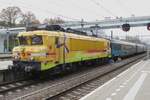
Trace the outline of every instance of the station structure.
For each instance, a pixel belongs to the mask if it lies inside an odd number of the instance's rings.
[[[112,29],[117,28],[122,28],[122,30],[127,31],[131,30],[130,29],[130,27],[136,27],[143,26],[147,26],[147,29],[150,30],[150,16],[142,16],[138,17],[134,17],[122,18],[123,17],[114,19],[101,20],[97,21],[87,22],[83,20],[74,22],[67,22],[62,24],[58,24],[62,27],[66,29],[66,28],[70,28],[82,31],[90,32],[94,30]],[[8,46],[9,44],[9,39],[11,39],[15,38],[15,37],[18,33],[26,30],[26,27],[19,27],[15,28],[6,28],[0,29],[0,53],[10,52],[8,51],[10,51]]]

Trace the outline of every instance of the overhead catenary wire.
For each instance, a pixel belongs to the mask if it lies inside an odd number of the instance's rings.
[[[58,16],[59,17],[66,18],[67,19],[71,19],[75,21],[81,21],[81,19],[73,18],[66,16],[64,16],[64,15],[53,12],[46,9],[37,9],[40,10],[45,10],[43,11],[48,12]],[[86,11],[90,12],[95,14],[95,13],[95,12],[90,9],[85,8],[84,12],[85,11]],[[73,3],[76,7],[77,5],[77,9],[78,8],[81,10],[82,7],[81,7],[74,2]],[[98,13],[97,12],[96,15],[100,16],[99,15],[103,18],[105,18],[102,14]],[[59,7],[58,3],[54,2],[53,1],[53,6],[54,4],[58,7]],[[29,5],[31,7],[33,6],[30,4],[26,4]],[[26,6],[25,8],[30,8]],[[23,3],[22,1],[21,3]],[[20,1],[19,0],[19,2],[20,2]],[[51,0],[51,2],[52,2],[52,1]],[[62,2],[61,1],[61,3],[62,3]],[[62,8],[63,8],[63,7],[62,6]],[[82,10],[83,10],[83,9],[82,8]],[[89,11],[89,10],[90,10],[91,11]],[[79,12],[80,12],[81,11],[79,11]]]
[[[103,9],[103,10],[109,14],[114,17],[116,17],[116,15],[108,9],[98,2],[94,0],[89,0],[92,2],[96,5]]]
[[[100,13],[98,13],[94,11],[93,10],[88,8],[89,7],[83,6],[81,6],[77,4],[78,3],[73,1],[75,0],[70,1],[72,0],[69,1],[74,5],[78,7],[77,8],[81,9],[79,10],[85,10],[83,11],[89,12],[94,14],[99,15],[104,18],[105,18],[104,15],[103,15]],[[85,9],[85,7],[86,7],[86,8]]]
[[[40,8],[41,9],[37,8],[39,10],[43,11],[47,13],[50,13],[57,16],[62,18],[69,19],[76,21],[81,21],[81,19],[77,18],[73,18],[60,14],[57,13],[49,10],[50,9],[46,9]],[[24,4],[22,5],[23,7],[29,9],[27,8],[33,9],[34,9],[33,5],[29,4],[30,3],[26,4],[25,2],[18,0],[17,1],[19,4]],[[100,17],[105,18],[101,13],[97,13],[97,11],[95,14],[95,10],[94,12],[93,10],[88,8],[89,9],[85,8],[84,12],[90,12],[97,15],[95,16],[100,16],[102,16]],[[74,2],[73,3],[76,7],[77,5],[77,8],[81,10],[81,9],[79,8],[83,8],[81,7]],[[57,6],[58,8],[59,6],[57,2],[53,2],[52,4]],[[62,9],[64,7],[63,5]],[[63,3],[62,1],[61,3]],[[51,2],[52,2],[52,1],[51,0]],[[20,2],[21,3],[19,3],[19,2]],[[59,3],[60,5],[60,2]],[[48,2],[48,4],[49,4],[49,3]],[[84,6],[83,5],[83,7],[84,7]],[[32,7],[33,8],[31,8],[31,7]],[[82,10],[83,10],[84,9],[82,9]],[[79,12],[80,12],[80,11],[79,10]],[[83,19],[84,19],[84,18],[83,17]]]
[[[118,4],[122,9],[123,10],[131,15],[135,15],[134,14],[131,9],[124,4],[121,0],[114,0],[117,2],[115,3],[119,3]]]
[[[32,7],[34,6],[30,4],[26,4],[25,6],[25,2],[23,2],[19,0],[17,0],[17,4],[18,2],[21,6],[27,9],[36,9],[41,10],[41,11],[46,13],[50,13],[58,17],[64,18],[70,20],[76,21],[80,21],[80,19],[74,18],[68,16],[62,15],[62,14],[51,11],[48,9],[43,9],[43,7],[39,9],[39,8]],[[21,3],[19,3],[19,2],[20,2]],[[23,5],[22,6],[22,4],[23,4]]]
[[[78,18],[72,18],[68,16],[65,16],[65,15],[57,13],[49,10],[49,9],[45,9],[43,8],[42,9],[41,8],[37,10],[41,10],[47,13],[50,13],[59,17],[58,17],[65,18],[65,19],[70,19],[75,21],[80,21],[81,19],[78,19]],[[102,8],[108,13],[112,15],[115,16],[115,14],[113,14],[110,10],[104,7],[102,4],[100,4],[100,3],[94,0],[90,0],[90,1],[93,1],[95,5],[96,4],[97,6],[99,6]],[[34,7],[30,4],[25,5],[25,2],[19,0],[16,1],[21,3],[20,4],[24,4],[23,6],[24,6],[25,8],[29,8],[30,7],[32,9],[31,7]],[[77,6],[77,8],[79,8],[79,9],[83,7],[81,7],[74,2],[72,3]],[[91,9],[87,9],[85,11],[89,11],[89,12],[95,13],[94,11],[91,10]],[[55,3],[55,5],[59,7],[57,4],[58,4],[58,2],[51,3],[53,4]],[[104,18],[105,18],[103,15],[100,14],[100,13],[96,13],[100,15]],[[61,3],[63,3],[62,1]],[[72,2],[72,1],[71,1]],[[60,3],[60,2],[59,3]],[[12,3],[11,4],[12,4]],[[82,9],[83,10],[83,9]]]

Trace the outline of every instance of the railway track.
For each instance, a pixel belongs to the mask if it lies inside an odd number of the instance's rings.
[[[63,92],[59,94],[49,98],[44,98],[47,100],[78,100],[84,96],[91,92],[102,85],[109,80],[113,78],[118,75],[118,74],[122,72],[131,66],[139,61],[138,59],[137,61],[130,63],[130,64],[123,67],[118,68],[120,69],[113,70],[107,73],[106,73],[103,75],[91,80],[84,83],[80,85],[65,91],[66,92]]]
[[[25,87],[36,83],[36,81],[32,80],[21,80],[19,81],[9,82],[1,84],[0,85],[0,94],[5,94],[11,91],[12,92],[18,89],[24,88]]]
[[[49,82],[51,78],[47,79],[42,78],[44,79],[33,79],[30,77],[27,78],[19,79],[7,82],[4,82],[0,83],[0,95],[7,95],[7,93],[11,93],[16,91],[20,91],[21,89],[25,89],[36,86],[37,85],[40,83],[44,82],[49,80]]]
[[[25,99],[32,100],[40,100],[44,98],[44,99],[65,100],[66,97],[65,94],[70,95],[71,95],[75,98],[77,98],[73,96],[75,95],[69,94],[66,93],[72,90],[73,90],[74,92],[72,93],[75,93],[79,95],[82,94],[82,93],[78,92],[81,91],[79,90],[84,91],[84,93],[87,93],[91,90],[90,89],[94,89],[98,86],[100,86],[96,84],[100,81],[98,81],[94,83],[91,84],[93,85],[86,83],[99,77],[101,77],[107,75],[109,76],[108,78],[111,78],[108,74],[130,63],[143,57],[145,55],[138,55],[138,56],[127,59],[120,62],[108,65],[104,65],[100,67],[93,68],[89,70],[85,71],[81,71],[81,72],[70,75],[56,79],[52,80],[37,82],[24,82],[20,84],[20,81],[16,87],[9,89],[11,88],[6,88],[2,90],[1,89],[1,85],[0,88],[1,93],[0,98],[2,100],[13,100],[11,99],[17,100],[21,100]],[[73,89],[76,88],[77,88],[85,84],[86,84],[87,87],[84,86],[82,87],[86,89],[84,90],[80,89],[80,88],[78,89],[79,91],[75,91]],[[5,86],[13,87],[13,85],[9,84]],[[19,92],[11,92],[16,90],[17,90],[17,88]],[[101,85],[104,81],[100,83]],[[106,78],[104,78],[104,79],[108,79]],[[85,90],[87,89],[89,89],[89,90]],[[11,93],[11,94],[9,93],[10,91]],[[30,87],[33,86],[35,87]],[[84,95],[80,95],[82,96]],[[71,99],[72,100],[72,96]],[[25,89],[26,88],[28,89]],[[4,92],[5,91],[7,92]]]

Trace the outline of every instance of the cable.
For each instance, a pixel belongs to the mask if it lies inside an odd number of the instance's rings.
[[[80,21],[80,19],[73,18],[66,16],[64,16],[64,15],[53,12],[46,9],[47,10],[43,9],[39,8],[41,9],[37,8],[39,10],[43,11],[47,13],[50,13],[57,16],[62,18],[69,19],[76,21]],[[29,9],[33,9],[33,5],[29,4],[27,4],[28,6],[23,5],[23,7]],[[22,2],[19,0],[16,1],[21,3],[19,4],[24,4],[24,2]]]
[[[131,12],[131,8],[130,10],[121,0],[114,0],[117,1],[118,5],[126,12],[129,13],[129,11],[131,15],[134,13]]]
[[[89,0],[92,2],[96,5],[103,9],[108,13],[115,17],[116,17],[116,15],[106,8],[98,2],[94,0]]]
[[[68,17],[61,14],[57,14],[57,13],[50,11],[46,9],[46,10],[44,10],[45,12],[51,13],[60,17],[59,17],[66,18],[66,19],[71,19],[75,21],[81,21],[81,19],[70,18],[70,17]],[[57,7],[61,7],[58,5],[58,3],[55,2],[52,2],[51,4],[55,4]],[[31,8],[33,5],[30,4],[26,4],[29,5]],[[25,7],[25,5],[23,5],[25,8],[29,8],[29,7],[27,7],[27,6]],[[24,4],[24,2],[19,1],[22,4],[23,3]],[[77,8],[81,8],[79,5]],[[91,11],[91,12],[94,12],[94,11]],[[105,17],[101,15],[102,17]],[[75,4],[74,2],[73,4]],[[87,11],[87,9],[86,10]],[[61,2],[62,3],[62,2]],[[60,3],[59,3],[60,4]],[[33,9],[33,8],[32,8]],[[38,9],[39,10],[39,9]],[[41,9],[40,9],[41,10]],[[80,10],[81,10],[81,9]],[[84,11],[85,12],[85,11]],[[98,16],[99,16],[99,15]]]
[[[93,10],[86,7],[85,9],[85,6],[82,6],[82,7],[75,2],[73,1],[75,0],[71,1],[71,0],[69,1],[73,4],[72,5],[78,6],[77,7],[79,10],[83,10],[84,7],[85,10],[83,11],[89,12],[89,11],[97,15],[97,14],[104,18],[106,18],[102,15],[100,14],[102,13],[95,13],[95,11],[93,11]]]

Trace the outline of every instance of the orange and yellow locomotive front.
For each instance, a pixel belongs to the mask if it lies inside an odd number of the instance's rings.
[[[105,39],[92,37],[87,36],[83,36],[74,34],[62,32],[46,31],[31,31],[27,32],[23,32],[18,35],[19,45],[13,49],[13,53],[14,61],[13,59],[14,67],[18,69],[22,69],[26,71],[36,70],[37,71],[42,71],[51,69],[57,67],[57,65],[63,65],[67,63],[71,63],[78,62],[95,59],[103,58],[107,58],[111,57],[110,46],[110,41]]]
[[[53,40],[52,36],[48,36],[51,34],[49,34],[45,31],[31,31],[29,32],[23,32],[18,35],[19,46],[15,47],[13,50],[13,63],[14,67],[18,69],[22,69],[26,71],[37,70],[35,71],[40,71],[49,69],[50,66],[53,67],[57,65],[55,62],[56,56],[56,52],[55,48],[53,44],[54,44],[54,38]]]

